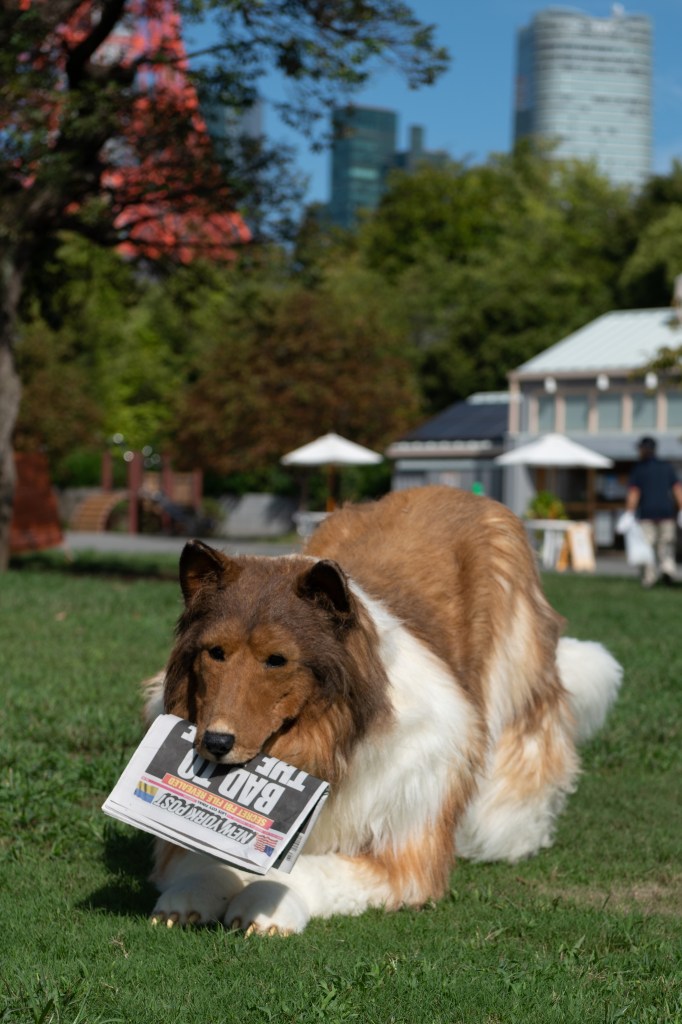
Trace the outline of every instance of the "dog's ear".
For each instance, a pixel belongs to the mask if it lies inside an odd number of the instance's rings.
[[[306,600],[323,605],[340,617],[346,620],[352,611],[352,600],[347,579],[341,568],[336,562],[329,560],[320,560],[298,578],[296,591],[298,595]]]
[[[179,571],[180,583],[186,605],[199,589],[207,587],[217,589],[226,582],[236,579],[241,570],[234,561],[215,549],[197,540],[192,540],[184,546],[180,559]]]

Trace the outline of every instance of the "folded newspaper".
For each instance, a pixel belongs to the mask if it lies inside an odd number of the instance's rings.
[[[187,849],[212,855],[242,869],[264,875],[273,866],[286,872],[290,871],[328,796],[329,784],[274,757],[262,754],[241,766],[221,765],[205,760],[193,749],[196,727],[174,715],[159,715],[143,739],[102,808],[107,814]]]

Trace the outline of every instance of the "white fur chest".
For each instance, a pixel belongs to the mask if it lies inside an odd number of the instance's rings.
[[[454,778],[469,771],[471,749],[476,737],[476,713],[445,664],[401,625],[379,602],[371,600],[355,584],[353,589],[369,611],[379,635],[381,657],[389,679],[389,695],[395,716],[390,727],[365,735],[353,753],[347,776],[331,795],[308,842],[307,853],[339,852],[354,856],[368,849],[398,848],[437,819]]]

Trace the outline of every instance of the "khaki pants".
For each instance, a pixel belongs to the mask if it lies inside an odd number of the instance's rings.
[[[676,572],[675,550],[676,544],[676,523],[675,519],[657,521],[641,520],[640,524],[644,535],[654,550],[655,556],[655,564],[644,566],[642,581],[643,585],[651,585],[656,582],[659,572],[674,579]]]

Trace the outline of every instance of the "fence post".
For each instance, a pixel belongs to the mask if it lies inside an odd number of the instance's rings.
[[[141,488],[143,475],[143,457],[141,452],[133,452],[132,458],[128,464],[128,480],[129,506],[128,525],[129,533],[134,534],[139,533],[139,492]]]

